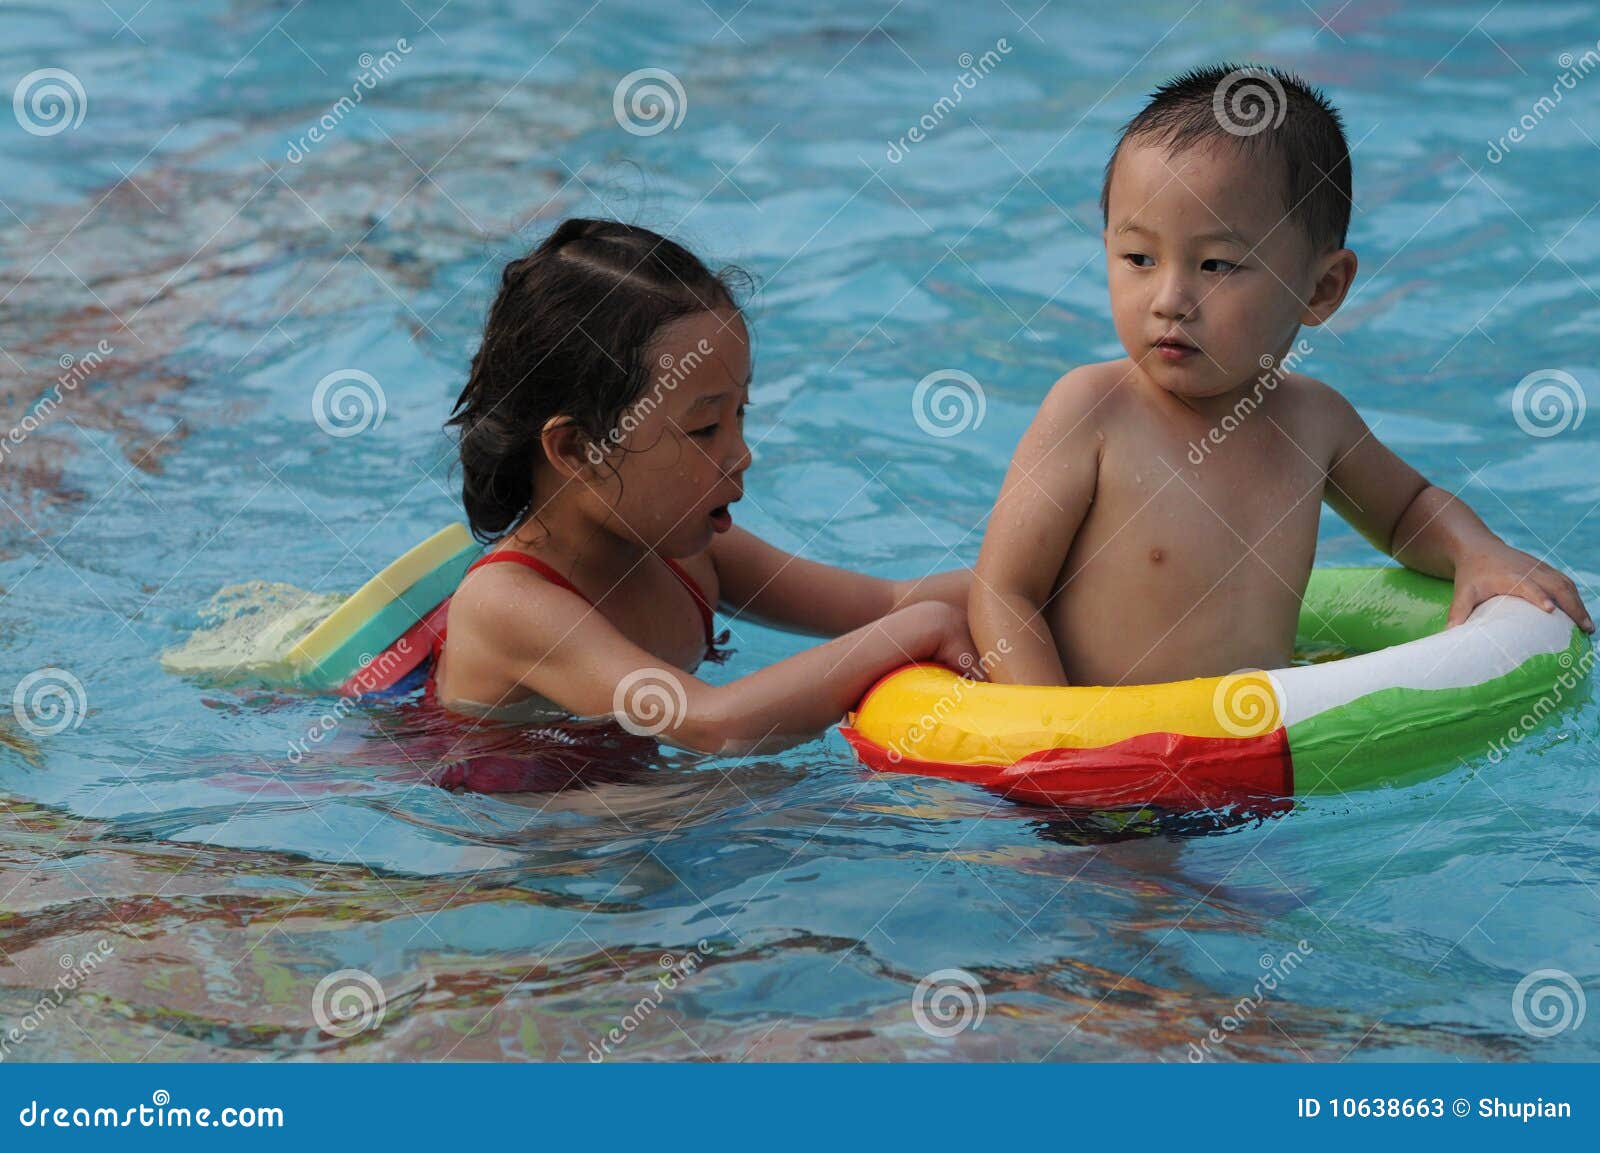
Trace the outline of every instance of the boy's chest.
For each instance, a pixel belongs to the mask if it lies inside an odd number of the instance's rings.
[[[1082,564],[1095,555],[1134,578],[1193,589],[1199,594],[1215,588],[1248,589],[1273,578],[1297,589],[1303,581],[1314,551],[1326,478],[1322,465],[1283,439],[1258,437],[1215,446],[1210,454],[1165,451],[1137,461],[1109,460],[1103,464],[1094,502],[1073,550]]]

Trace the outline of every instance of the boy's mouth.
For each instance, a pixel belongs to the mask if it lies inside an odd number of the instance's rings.
[[[1179,338],[1169,337],[1157,342],[1153,347],[1163,359],[1169,362],[1179,362],[1187,359],[1200,351],[1197,347]]]

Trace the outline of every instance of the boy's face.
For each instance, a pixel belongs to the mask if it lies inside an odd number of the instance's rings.
[[[1128,354],[1151,381],[1176,396],[1197,399],[1223,394],[1263,374],[1262,356],[1282,357],[1303,320],[1321,271],[1299,224],[1285,218],[1278,173],[1229,145],[1198,147],[1171,155],[1160,145],[1128,141],[1115,162],[1110,188],[1108,222],[1105,233],[1110,298],[1116,331]]]

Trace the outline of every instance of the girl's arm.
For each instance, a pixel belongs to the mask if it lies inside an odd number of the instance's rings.
[[[795,632],[836,637],[906,607],[932,601],[965,609],[971,575],[968,570],[947,571],[916,580],[886,580],[801,558],[768,543],[737,526],[714,540],[710,551],[717,571],[722,604],[740,616]]]
[[[663,662],[627,639],[580,597],[543,581],[530,581],[512,597],[477,597],[451,609],[470,627],[460,639],[508,683],[533,692],[580,716],[613,715],[627,728],[697,752],[737,754],[781,748],[815,736],[839,720],[881,676],[909,662],[935,661],[964,669],[975,660],[961,611],[933,601],[914,605],[726,685],[712,685]],[[452,643],[458,638],[452,621]]]

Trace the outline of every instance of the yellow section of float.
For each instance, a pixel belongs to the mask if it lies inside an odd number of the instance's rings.
[[[1281,703],[1270,675],[1256,671],[1153,685],[1106,687],[1052,687],[999,685],[969,680],[950,670],[931,666],[913,666],[890,675],[869,693],[847,723],[862,737],[909,760],[951,764],[1010,765],[1042,750],[1104,748],[1144,734],[1164,733],[1205,738],[1252,738],[1275,730],[1282,722]]]

